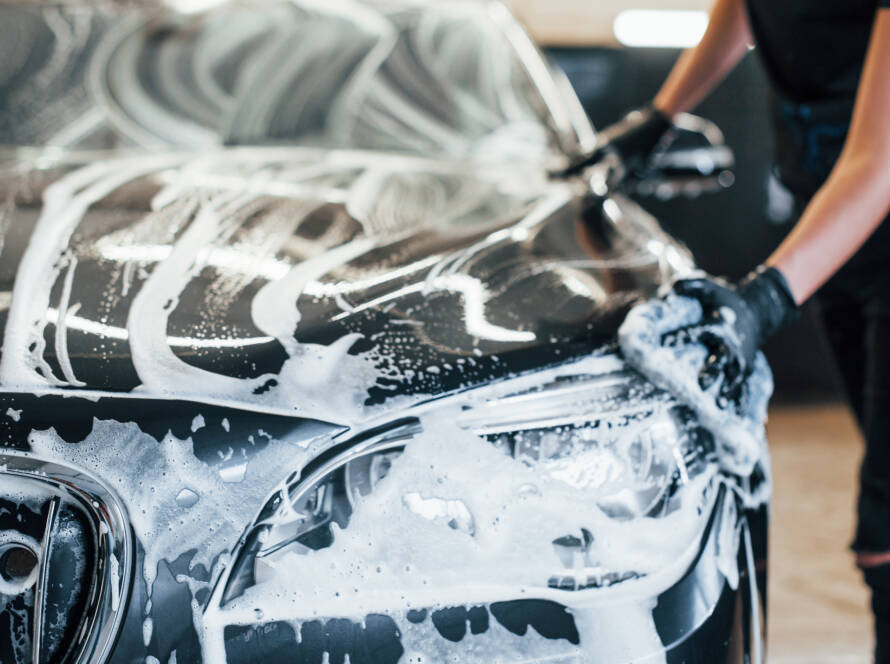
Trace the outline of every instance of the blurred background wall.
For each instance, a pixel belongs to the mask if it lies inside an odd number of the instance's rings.
[[[737,157],[736,183],[725,192],[666,202],[649,199],[639,199],[669,230],[692,250],[700,266],[714,274],[738,278],[764,260],[790,229],[796,217],[787,194],[771,175],[772,139],[769,114],[769,93],[764,71],[753,50],[717,91],[695,111],[719,124]],[[616,120],[629,109],[650,101],[681,51],[677,48],[628,47],[620,42],[622,12],[653,9],[669,13],[653,14],[621,34],[625,41],[695,43],[710,2],[702,0],[512,0],[511,6],[552,60],[566,72],[595,127],[603,127]],[[839,386],[813,303],[795,326],[770,342],[766,350],[776,376],[776,399],[790,401],[821,401],[839,398]],[[682,22],[665,29],[673,18],[674,11]]]

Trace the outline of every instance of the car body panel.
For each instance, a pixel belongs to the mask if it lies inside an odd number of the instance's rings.
[[[23,171],[22,161],[5,181],[10,233],[0,255],[0,291],[7,293],[5,311],[0,311],[5,340],[0,365],[0,385],[9,390],[117,393],[225,403],[337,422],[361,419],[364,407],[396,394],[435,395],[481,379],[501,356],[505,371],[528,369],[552,359],[563,343],[583,352],[612,338],[623,307],[684,266],[682,250],[625,199],[590,206],[576,186],[545,181],[532,169],[499,170],[376,154],[242,148],[196,157],[178,154],[96,160]],[[324,372],[335,362],[337,373]]]
[[[1,6],[0,115],[0,521],[0,563],[13,546],[39,557],[32,577],[0,580],[0,661],[86,663],[478,661],[735,662],[760,654],[762,588],[753,582],[765,525],[757,486],[768,486],[767,467],[743,482],[718,472],[706,435],[672,398],[629,371],[615,351],[614,335],[629,306],[693,267],[690,255],[641,208],[621,193],[593,195],[590,182],[547,175],[593,145],[594,133],[574,96],[502,5],[492,2],[277,2],[269,0],[183,11],[181,7],[92,3]],[[353,485],[374,487],[379,469],[455,422],[490,457],[513,432],[589,426],[623,449],[654,449],[651,421],[680,438],[654,503],[620,519],[639,547],[539,522],[564,537],[543,541],[543,551],[561,547],[563,568],[522,585],[507,576],[525,566],[520,548],[505,557],[499,585],[473,575],[425,590],[407,575],[375,599],[405,593],[373,611],[305,599],[334,586],[321,572],[287,598],[289,555],[337,554],[330,546],[347,532],[360,502]],[[452,532],[472,530],[485,508],[434,494],[451,480],[443,476],[403,504],[408,511]],[[482,497],[504,477],[578,451],[564,443],[534,448],[540,459],[496,455],[491,476],[475,480]],[[648,546],[677,553],[668,565],[603,572],[577,560],[613,548],[644,566]],[[474,471],[475,447],[455,432],[452,475]],[[438,571],[469,569],[472,540]],[[604,532],[617,532],[598,505],[584,503]],[[688,484],[696,512],[684,520],[680,498]],[[570,523],[575,509],[552,517]]]

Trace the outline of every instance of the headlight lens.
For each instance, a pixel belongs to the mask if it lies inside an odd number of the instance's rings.
[[[235,612],[251,602],[238,599],[252,585],[268,582],[277,594],[320,615],[395,610],[419,605],[493,601],[533,588],[539,596],[570,590],[600,589],[659,574],[694,548],[707,518],[717,469],[710,435],[698,427],[690,413],[634,375],[620,371],[605,375],[565,374],[506,393],[474,392],[428,406],[414,416],[366,432],[328,449],[271,498],[258,521],[245,535],[228,574],[217,589],[217,601]]]

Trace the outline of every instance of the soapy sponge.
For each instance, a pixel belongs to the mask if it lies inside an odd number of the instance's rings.
[[[626,361],[657,386],[673,395],[677,401],[695,411],[701,424],[712,433],[718,451],[720,464],[725,471],[744,477],[750,475],[759,461],[766,458],[765,423],[768,403],[773,390],[772,374],[762,353],[758,351],[749,375],[727,390],[728,379],[702,380],[702,372],[714,350],[715,343],[733,333],[726,322],[704,322],[701,304],[693,298],[670,294],[663,298],[653,299],[638,305],[631,310],[619,330],[618,337],[620,347]]]

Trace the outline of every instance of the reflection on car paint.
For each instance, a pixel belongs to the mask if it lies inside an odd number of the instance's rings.
[[[0,597],[0,630],[9,627],[13,661],[54,658],[62,631],[94,636],[67,656],[97,663],[117,644],[112,661],[179,662],[312,661],[349,662],[541,660],[571,662],[663,661],[708,621],[741,618],[726,601],[759,596],[743,587],[754,558],[740,544],[748,516],[768,495],[768,467],[758,463],[744,482],[718,471],[712,436],[671,398],[630,374],[614,352],[615,333],[630,304],[693,265],[687,253],[625,196],[591,197],[586,182],[549,180],[544,169],[590,144],[593,130],[517,24],[500,4],[486,2],[282,3],[272,0],[187,14],[147,5],[2,6],[4,68],[0,69],[0,143],[17,148],[0,151],[0,386],[6,406],[0,412],[0,533],[13,532],[38,554],[45,549],[40,535],[70,518],[51,491],[25,502],[8,481],[16,465],[30,467],[23,482],[57,481],[76,493],[97,476],[120,504],[139,542],[117,550],[97,499],[79,542],[107,543],[72,580],[106,591],[85,611],[71,611],[39,589]],[[738,644],[722,624],[714,626],[713,661]],[[36,608],[41,602],[59,615],[45,623]]]
[[[167,155],[98,161],[64,172],[41,192],[42,205],[30,241],[19,260],[5,329],[0,381],[10,389],[73,389],[104,393],[129,389],[140,395],[172,394],[193,399],[244,404],[337,422],[350,422],[361,416],[370,389],[385,380],[389,391],[413,380],[421,386],[461,357],[469,363],[478,347],[505,350],[552,342],[546,321],[526,323],[515,315],[516,296],[529,289],[546,288],[573,311],[588,312],[606,299],[606,276],[624,274],[639,280],[661,272],[660,256],[638,246],[632,233],[612,235],[621,244],[594,259],[579,251],[574,261],[541,252],[546,229],[579,209],[580,200],[570,186],[542,181],[531,169],[519,167],[490,176],[477,172],[472,175],[421,160],[330,152],[326,164],[314,151],[242,149],[197,157]],[[134,383],[102,386],[86,379],[112,354],[129,356]],[[397,360],[417,336],[438,346],[451,343],[450,356],[420,368]],[[309,186],[326,181],[340,203],[273,193],[294,185]],[[111,232],[92,230],[109,205],[126,213]],[[436,301],[455,310],[456,319],[438,322],[436,308],[416,312],[417,301]],[[382,314],[409,325],[386,324],[368,336],[362,323]],[[228,370],[234,352],[252,367],[246,376]],[[98,294],[90,288],[98,270],[108,285]],[[323,344],[300,338],[305,334],[326,332]],[[452,339],[443,339],[434,326],[445,323]],[[215,350],[214,362],[193,361]]]

